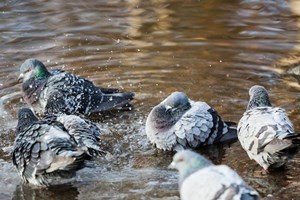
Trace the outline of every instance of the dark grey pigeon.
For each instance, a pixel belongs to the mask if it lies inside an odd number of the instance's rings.
[[[295,134],[293,125],[286,114],[284,109],[277,107],[272,107],[267,90],[264,87],[257,85],[251,87],[249,91],[250,99],[246,110],[238,124],[238,138],[242,146],[252,160],[253,159],[268,172],[269,167],[275,168],[284,165],[290,157],[291,159],[298,149],[299,135]]]
[[[174,92],[158,105],[154,107],[148,116],[146,123],[146,133],[151,143],[155,144],[158,149],[167,150],[173,150],[178,151],[187,148],[196,148],[205,145],[222,143],[232,141],[237,139],[236,128],[224,122],[215,110],[206,103],[204,102],[196,102],[189,99],[186,94],[179,92]]]
[[[42,120],[38,120],[37,118],[29,108],[21,108],[17,117],[19,118],[16,130],[16,137],[13,152],[13,163],[16,167],[19,174],[25,182],[35,186],[44,187],[54,184],[59,184],[62,179],[75,177],[76,171],[90,165],[89,164],[91,159],[99,156],[103,156],[106,153],[100,149],[99,142],[99,129],[90,122],[79,118],[78,116],[72,116],[48,117]]]
[[[203,156],[189,150],[184,150],[174,154],[173,161],[168,168],[173,168],[179,170],[179,184],[180,196],[182,200],[197,200],[201,199],[210,200],[256,200],[260,199],[259,195],[256,191],[246,184],[238,174],[232,169],[225,165],[215,165],[204,157]]]
[[[43,63],[36,59],[27,59],[20,67],[20,73],[19,80],[23,80],[22,88],[23,96],[26,102],[31,105],[35,112],[42,114],[64,113],[67,114],[81,114],[88,115],[123,108],[131,105],[129,103],[133,98],[135,93],[127,92],[123,93],[116,89],[104,88],[98,88],[90,81],[70,73],[65,72],[61,70],[52,70],[48,71]]]

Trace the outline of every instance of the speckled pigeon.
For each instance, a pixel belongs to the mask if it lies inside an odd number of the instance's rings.
[[[260,198],[258,193],[244,182],[240,176],[232,169],[225,165],[215,165],[201,155],[196,153],[189,150],[184,150],[174,154],[173,161],[168,168],[173,168],[179,170],[179,182],[180,196],[182,200],[197,200],[201,199],[210,200],[256,200]]]
[[[90,81],[70,73],[65,72],[61,70],[52,70],[48,71],[43,63],[36,59],[27,59],[20,67],[20,73],[19,80],[23,80],[22,89],[24,99],[33,108],[36,113],[45,114],[61,113],[70,114],[81,114],[88,115],[117,109],[126,107],[133,98],[135,94],[130,92],[121,93],[117,89],[109,88],[98,88]]]
[[[90,165],[90,160],[98,156],[102,156],[106,153],[100,149],[99,142],[99,129],[89,121],[84,120],[77,116],[69,116],[65,115],[58,117],[50,117],[40,120],[37,118],[29,108],[21,108],[17,117],[19,118],[16,130],[16,137],[13,152],[13,163],[16,167],[19,174],[25,182],[35,186],[43,187],[58,183],[61,178],[70,178],[74,176],[76,171]]]
[[[253,159],[268,172],[269,167],[274,168],[284,165],[287,161],[290,158],[297,152],[298,148],[299,139],[297,139],[298,135],[294,133],[293,125],[286,114],[284,109],[277,107],[272,107],[269,98],[267,90],[261,86],[256,85],[251,87],[249,91],[250,99],[246,110],[238,124],[238,136],[240,143],[251,159]]]
[[[174,92],[159,104],[153,108],[148,117],[146,123],[146,133],[151,143],[155,144],[158,149],[167,150],[173,150],[178,151],[187,148],[196,148],[203,145],[222,143],[237,139],[236,128],[232,126],[232,122],[230,125],[225,123],[214,109],[204,102],[196,102],[189,99],[187,95],[182,92]]]

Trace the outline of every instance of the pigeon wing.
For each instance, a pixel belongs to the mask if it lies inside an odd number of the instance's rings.
[[[276,149],[268,148],[264,148],[270,143],[276,143],[277,138],[281,139],[295,132],[292,124],[286,115],[284,110],[280,108],[264,107],[259,107],[245,112],[238,125],[238,136],[241,143],[244,148],[248,153],[257,154],[263,151],[268,150],[274,151]],[[280,145],[279,144],[278,150],[284,146]]]
[[[58,117],[57,116],[57,121],[61,122],[67,130],[69,134],[73,136],[78,144],[79,147],[92,157],[102,155],[106,154],[105,153],[100,147],[100,131],[98,127],[93,123],[78,116],[72,115],[62,115]]]
[[[216,112],[207,104],[203,102],[192,102],[191,105],[192,105],[191,109],[184,114],[179,121],[175,124],[175,128],[174,132],[180,140],[186,140],[190,147],[195,148],[203,144],[212,144],[217,136],[219,131],[218,116]]]
[[[45,108],[45,113],[64,113],[68,114],[77,113],[86,113],[90,102],[90,97],[89,93],[85,89],[84,85],[85,79],[80,78],[72,74],[66,73],[58,73],[48,79],[48,81],[41,96],[40,95],[40,100],[41,104],[44,104]]]
[[[47,183],[44,179],[44,175],[54,172],[61,171],[74,171],[84,167],[84,159],[85,155],[83,151],[78,150],[75,140],[58,127],[37,122],[21,133],[20,133],[16,139],[13,152],[13,162],[24,181],[37,185],[47,185]]]

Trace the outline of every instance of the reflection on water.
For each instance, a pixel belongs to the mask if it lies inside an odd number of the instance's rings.
[[[144,132],[144,125],[147,115],[151,108],[172,92],[178,90],[186,92],[191,99],[206,101],[217,110],[225,120],[238,121],[245,109],[248,99],[248,88],[255,84],[262,84],[269,90],[273,104],[284,107],[295,124],[295,130],[300,130],[299,85],[294,78],[286,74],[287,69],[300,64],[299,49],[299,2],[295,0],[232,0],[224,1],[214,0],[190,1],[168,0],[153,0],[149,1],[131,0],[94,1],[90,0],[80,1],[44,1],[12,1],[6,0],[0,3],[0,61],[0,122],[1,128],[0,173],[0,199],[106,199],[178,199],[177,172],[166,169],[174,154],[156,151],[149,143]],[[13,143],[16,120],[16,110],[25,105],[19,94],[20,86],[16,79],[18,75],[18,66],[30,56],[41,60],[50,68],[60,68],[90,79],[97,85],[104,87],[115,87],[128,91],[136,91],[135,107],[133,111],[106,116],[98,122],[103,134],[104,147],[112,154],[106,163],[96,161],[95,168],[80,171],[76,181],[69,185],[55,187],[45,191],[31,189],[21,184],[7,152]],[[286,168],[262,177],[259,167],[254,161],[250,161],[238,142],[230,146],[202,148],[198,150],[218,164],[227,164],[235,170],[266,199],[295,199],[299,196],[300,156],[289,162]]]
[[[23,185],[18,185],[14,193],[12,200],[26,200],[45,199],[57,200],[70,199],[76,199],[79,193],[76,187],[74,187],[66,185],[62,185],[51,187],[47,189],[33,189],[27,186]]]

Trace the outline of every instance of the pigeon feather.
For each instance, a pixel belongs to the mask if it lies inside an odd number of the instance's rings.
[[[236,128],[228,125],[223,121],[216,111],[205,102],[197,102],[190,100],[183,92],[174,92],[158,105],[154,107],[148,116],[146,123],[146,133],[151,143],[155,144],[157,148],[165,150],[174,150],[178,151],[187,148],[196,148],[203,145],[216,144],[231,141],[237,139]]]
[[[27,59],[20,67],[20,73],[19,80],[23,80],[22,88],[23,96],[26,102],[31,105],[35,112],[42,114],[55,114],[59,113],[70,114],[81,114],[88,115],[122,108],[129,106],[129,102],[133,99],[135,93],[127,92],[123,93],[116,89],[112,88],[101,88],[97,87],[90,81],[70,73],[65,72],[61,70],[52,70],[48,71],[44,64],[40,61],[36,59]]]
[[[201,155],[198,154],[189,150],[184,150],[175,154],[173,158],[173,162],[170,164],[170,168],[178,169],[179,173],[179,187],[181,199],[186,200],[196,200],[200,199],[213,200],[217,199],[221,200],[225,200],[229,199],[234,200],[255,200],[259,199],[259,195],[256,191],[246,184],[238,174],[232,169],[225,165],[215,165]]]
[[[81,144],[79,139],[70,133],[69,127],[58,121],[48,118],[44,120],[38,120],[31,110],[27,108],[21,108],[17,117],[19,118],[16,130],[16,137],[13,152],[13,163],[16,167],[19,174],[23,181],[32,185],[39,186],[48,186],[52,184],[52,179],[59,179],[65,177],[72,178],[76,173],[76,171],[88,166],[88,161],[92,159],[95,155],[90,154],[90,148],[99,155],[103,153],[95,143],[91,143],[97,147],[95,148],[89,145],[90,141],[87,141],[88,145],[85,146],[85,143]],[[85,137],[89,137],[89,135],[85,136],[87,131],[82,133],[83,140]],[[96,139],[92,139],[93,142],[98,140]]]
[[[284,109],[277,107],[272,107],[269,98],[267,91],[263,86],[254,86],[249,89],[250,99],[247,109],[238,123],[238,137],[242,146],[250,158],[254,160],[267,171],[269,167],[279,167],[285,164],[289,158],[291,158],[298,151],[299,135],[296,136],[293,125],[286,114]]]

